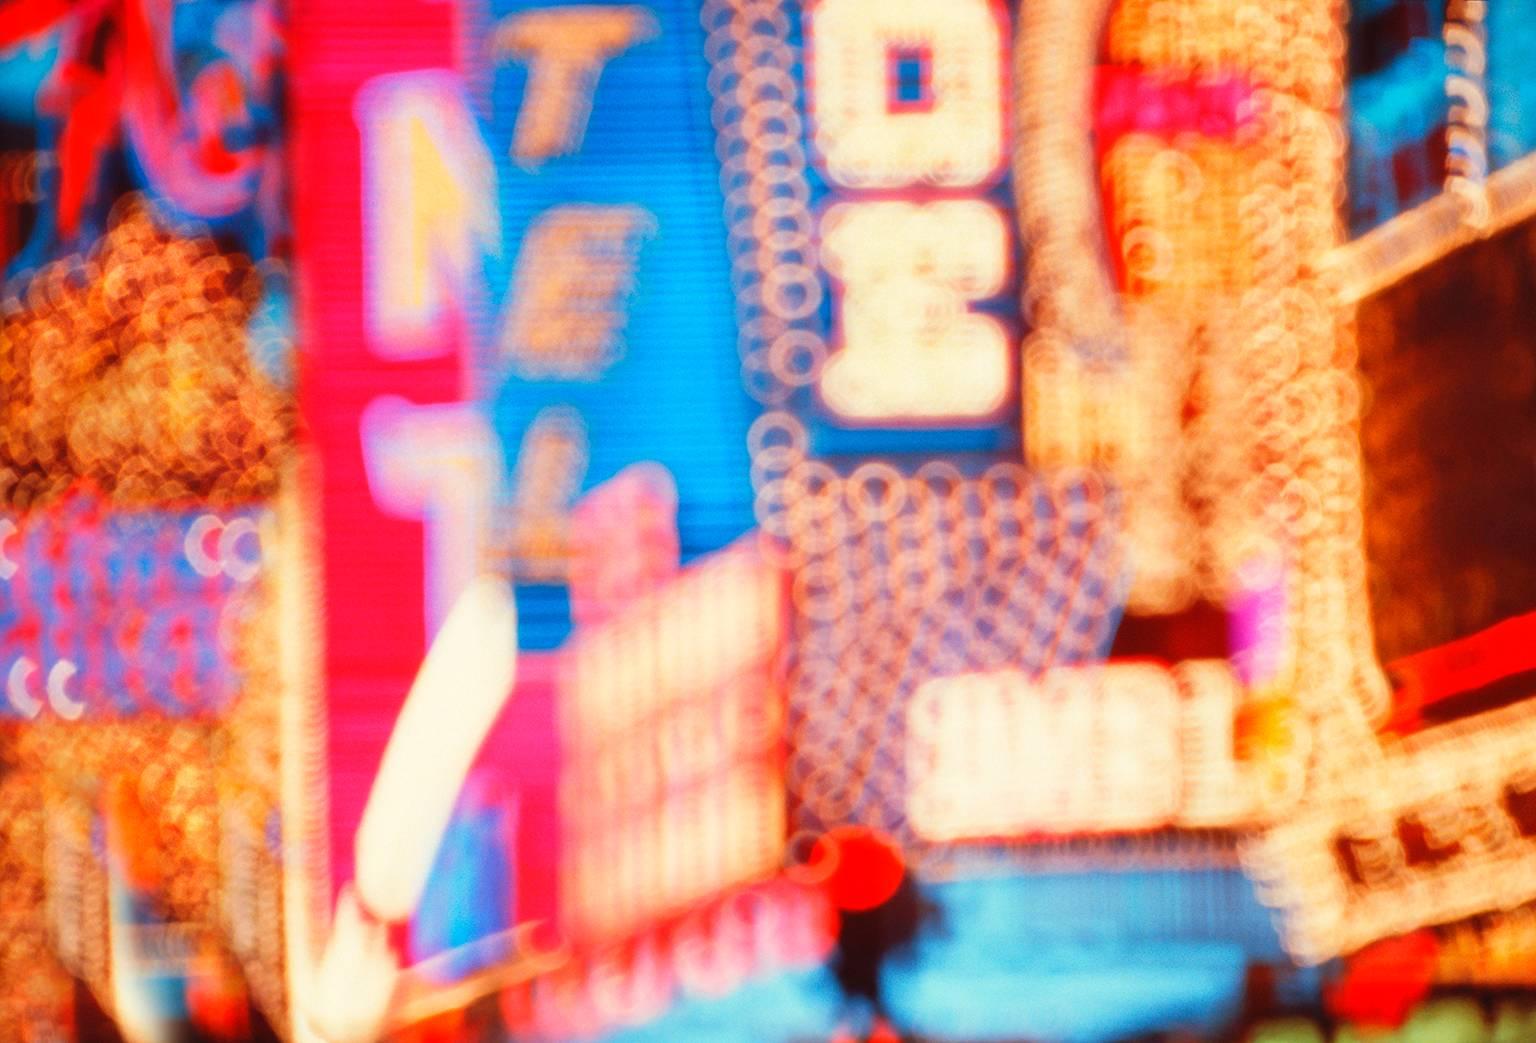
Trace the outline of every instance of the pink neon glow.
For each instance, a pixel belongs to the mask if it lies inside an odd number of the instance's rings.
[[[1124,66],[1101,66],[1097,71],[1095,127],[1100,149],[1108,149],[1118,138],[1131,133],[1145,133],[1168,137],[1189,133],[1218,138],[1230,138],[1253,123],[1255,112],[1254,86],[1235,75],[1194,78]]]

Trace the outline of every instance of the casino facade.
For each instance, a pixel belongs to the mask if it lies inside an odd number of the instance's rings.
[[[22,1041],[714,1041],[1519,1040],[1536,1037],[1536,49],[1534,0],[647,0],[623,5],[517,0],[16,0],[0,10],[0,675],[0,1037]]]

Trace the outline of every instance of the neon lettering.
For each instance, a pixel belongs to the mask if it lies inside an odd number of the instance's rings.
[[[461,307],[484,253],[496,250],[500,235],[493,163],[456,80],[444,73],[422,72],[384,76],[370,82],[359,95],[358,112],[365,173],[364,207],[367,310],[375,352],[387,359],[404,359],[439,355],[448,350],[445,322]]]
[[[543,8],[510,16],[500,21],[492,44],[498,53],[526,62],[529,68],[528,81],[515,127],[511,153],[521,164],[534,165],[551,158],[572,154],[581,148],[597,82],[605,64],[629,48],[654,37],[659,30],[653,15],[641,6],[581,5],[563,8]]]
[[[951,200],[925,204],[885,201],[839,203],[828,212],[822,223],[823,263],[841,286],[839,347],[822,369],[819,388],[828,407],[854,420],[974,418],[993,414],[1005,403],[1009,388],[1011,344],[1000,321],[968,310],[971,303],[1001,294],[1009,272],[1010,232],[1001,212],[981,200]]]
[[[523,239],[501,338],[501,351],[521,376],[528,379],[595,379],[620,356],[626,303],[633,288],[640,241],[655,230],[655,219],[638,206],[565,205],[550,209],[535,220]]]
[[[433,635],[452,602],[482,567],[502,465],[497,436],[477,410],[468,404],[415,405],[388,395],[372,401],[361,418],[361,438],[369,485],[375,501],[385,514],[421,522],[425,527],[426,621],[428,634]]]
[[[1003,27],[1001,13],[985,0],[953,0],[939,5],[922,0],[890,0],[875,5],[861,0],[820,0],[809,10],[810,64],[808,78],[815,123],[814,139],[830,179],[845,187],[867,189],[928,185],[954,188],[980,186],[994,177],[1003,162]],[[899,83],[893,86],[903,64],[925,67],[928,92],[915,103],[903,102]]]

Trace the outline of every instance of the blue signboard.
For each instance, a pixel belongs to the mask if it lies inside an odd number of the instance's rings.
[[[642,7],[602,8],[611,21],[594,29],[580,20],[602,16],[586,5],[508,2],[491,4],[490,46],[496,58],[488,90],[486,138],[495,159],[501,246],[487,265],[490,299],[478,338],[488,349],[495,388],[488,405],[506,460],[513,514],[568,507],[571,499],[639,461],[663,464],[677,484],[680,548],[685,561],[728,544],[752,524],[746,433],[758,410],[743,389],[737,356],[734,303],[697,5],[674,0]],[[519,581],[523,647],[548,649],[562,642],[569,624],[559,566],[541,567],[536,552],[513,547],[512,572]],[[564,468],[554,504],[538,503],[539,445],[566,445],[549,466]],[[575,71],[549,72],[564,59],[555,52],[562,35],[607,42]],[[540,114],[553,105],[558,134],[538,134]],[[566,89],[580,93],[573,112],[558,108]]]

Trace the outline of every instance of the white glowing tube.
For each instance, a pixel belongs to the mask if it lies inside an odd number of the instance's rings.
[[[385,1024],[399,974],[399,965],[389,945],[388,925],[370,918],[359,906],[354,889],[349,885],[340,894],[325,953],[319,962],[306,1021],[299,1024],[299,1038],[307,1043],[317,1037],[327,1043],[371,1043],[379,1037]]]
[[[504,580],[483,575],[471,582],[453,605],[431,645],[402,708],[386,748],[356,836],[356,882],[342,891],[304,1027],[330,1043],[369,1043],[383,1030],[400,969],[388,941],[388,924],[405,920],[414,914],[468,770],[513,687],[517,660],[515,604]]]
[[[356,878],[358,895],[364,907],[381,920],[405,921],[415,910],[466,775],[480,747],[512,689],[517,659],[515,605],[504,579],[484,575],[471,582],[453,606],[433,642],[401,710],[385,752],[356,836]]]

